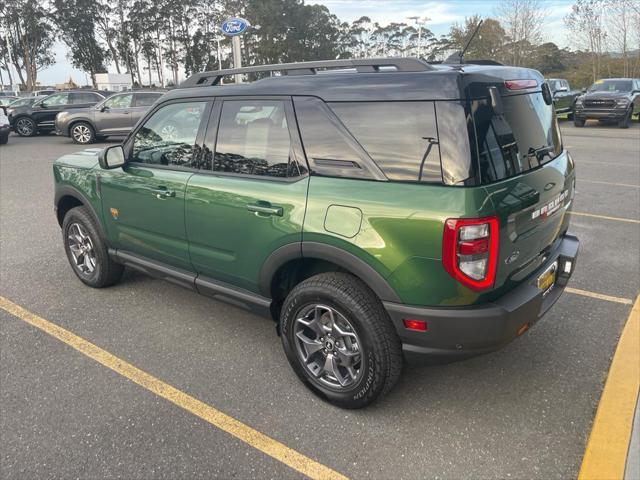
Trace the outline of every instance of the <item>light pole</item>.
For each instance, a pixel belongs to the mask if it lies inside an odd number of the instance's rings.
[[[415,25],[418,27],[418,58],[422,58],[422,45],[421,36],[422,26],[432,19],[428,17],[413,16],[411,17],[406,17],[410,20],[414,20]]]

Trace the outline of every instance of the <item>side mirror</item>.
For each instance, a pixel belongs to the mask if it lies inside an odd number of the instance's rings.
[[[113,169],[124,166],[126,162],[125,158],[124,151],[121,145],[115,145],[105,148],[99,155],[99,164],[101,168],[106,169]]]
[[[586,93],[587,91],[587,89],[586,88],[582,88],[581,91],[582,93]]]
[[[105,105],[104,105],[99,108],[100,113],[101,112],[104,112],[109,110],[109,107]]]
[[[48,108],[46,103],[44,102],[40,102],[38,105],[39,108]]]

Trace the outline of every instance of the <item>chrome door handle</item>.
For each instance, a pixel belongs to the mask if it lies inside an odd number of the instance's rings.
[[[283,216],[283,207],[276,207],[269,205],[251,204],[247,204],[246,208],[248,211],[253,212],[260,214],[280,216]]]
[[[175,191],[166,189],[167,188],[159,188],[151,190],[156,198],[161,199],[175,197]]]

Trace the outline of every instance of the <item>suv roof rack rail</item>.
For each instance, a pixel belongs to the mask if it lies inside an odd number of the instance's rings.
[[[281,71],[290,75],[315,75],[319,69],[354,68],[360,73],[369,73],[381,71],[381,67],[395,67],[396,71],[403,72],[420,72],[434,70],[434,68],[418,58],[373,58],[369,59],[346,59],[274,64],[227,69],[197,73],[192,75],[181,84],[179,88],[217,85],[224,76],[248,73]]]

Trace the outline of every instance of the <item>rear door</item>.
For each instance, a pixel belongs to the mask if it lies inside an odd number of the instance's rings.
[[[132,105],[134,94],[131,93],[113,95],[106,100],[96,109],[94,117],[95,121],[96,132],[100,134],[104,134],[108,135],[128,133],[132,126]]]
[[[283,245],[299,243],[301,239],[308,183],[308,177],[290,99],[286,97],[264,98],[229,98],[216,101],[206,138],[201,170],[189,179],[186,196],[186,225],[191,260],[200,278],[207,277],[257,292],[259,271],[267,257],[275,250]]]
[[[185,196],[187,181],[193,174],[200,158],[202,140],[211,103],[203,99],[177,101],[159,106],[146,120],[130,138],[125,146],[128,162],[124,168],[100,171],[100,184],[104,221],[111,244],[118,249],[187,271],[192,271],[185,232]]]
[[[540,89],[541,81],[536,88],[501,92],[502,112],[498,114],[488,98],[473,100],[471,108],[473,114],[478,151],[479,182],[483,184],[499,218],[501,229],[496,288],[510,281],[517,282],[539,267],[553,249],[555,243],[567,230],[574,189],[574,164],[567,152],[563,149],[560,133],[552,106],[546,103]]]

